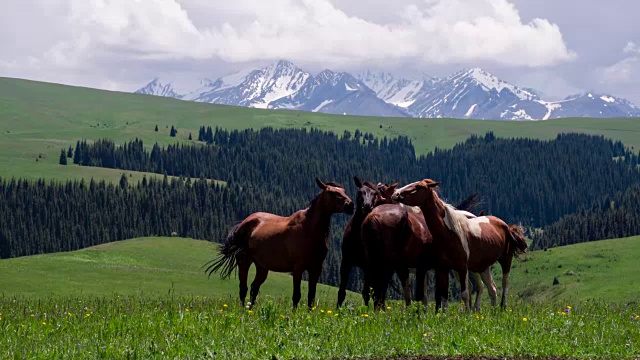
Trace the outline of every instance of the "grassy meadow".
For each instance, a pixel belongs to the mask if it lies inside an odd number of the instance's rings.
[[[418,303],[408,308],[393,300],[382,313],[363,306],[359,294],[349,293],[346,308],[334,309],[338,289],[319,285],[316,308],[291,310],[292,279],[288,274],[270,274],[253,309],[242,308],[237,299],[238,279],[222,281],[217,277],[206,278],[202,265],[217,254],[217,246],[209,242],[179,238],[139,238],[101,245],[77,251],[0,260],[0,358],[32,359],[47,358],[174,358],[261,359],[302,358],[306,359],[361,358],[424,355],[467,356],[566,356],[584,358],[638,358],[640,351],[640,274],[633,270],[640,255],[640,236],[575,245],[529,253],[513,265],[509,303],[507,310],[491,308],[485,291],[484,307],[480,313],[462,313],[454,302],[444,314],[434,315],[433,301],[426,310]],[[448,148],[472,135],[492,131],[498,136],[550,139],[563,132],[598,134],[624,142],[628,146],[640,149],[640,119],[566,119],[532,122],[520,122],[438,119],[380,118],[252,109],[181,101],[172,99],[4,78],[0,78],[0,176],[59,180],[96,178],[116,182],[124,172],[132,183],[146,176],[162,176],[122,170],[58,165],[60,149],[72,146],[80,139],[110,138],[118,143],[140,138],[149,146],[156,142],[162,145],[188,141],[189,131],[195,139],[200,125],[233,129],[269,127],[317,128],[341,133],[358,129],[381,137],[410,136],[419,155],[437,148]],[[178,128],[177,138],[168,136],[171,125]],[[500,268],[495,265],[496,283],[500,285]],[[306,286],[303,282],[302,305],[306,302]]]
[[[319,286],[316,308],[309,312],[304,306],[294,312],[290,307],[291,277],[286,274],[270,274],[253,309],[242,308],[237,300],[237,280],[207,279],[200,266],[216,255],[217,245],[205,241],[177,238],[141,238],[101,245],[77,251],[0,260],[0,358],[248,358],[329,358],[421,355],[552,356],[632,358],[639,353],[640,311],[638,288],[624,286],[638,281],[637,275],[627,272],[640,249],[640,236],[575,245],[526,254],[526,261],[517,262],[512,274],[512,290],[507,310],[491,308],[485,291],[484,306],[480,313],[462,313],[458,303],[452,302],[446,312],[435,317],[432,301],[426,311],[420,303],[407,308],[399,301],[388,301],[387,311],[377,312],[363,306],[359,294],[349,293],[346,307],[335,310],[336,288]],[[560,286],[550,286],[554,276],[559,276]],[[571,268],[575,275],[561,275]],[[303,283],[303,305],[307,289]]]
[[[72,146],[80,139],[94,140],[100,138],[108,138],[120,143],[138,138],[150,146],[156,142],[163,145],[179,142],[186,142],[190,131],[195,138],[201,125],[231,129],[274,127],[317,128],[342,134],[344,130],[370,132],[379,137],[405,135],[411,138],[418,154],[427,153],[436,147],[449,148],[473,134],[483,134],[491,130],[498,136],[550,139],[563,132],[577,132],[603,135],[609,138],[621,140],[628,146],[640,149],[640,121],[636,119],[565,119],[531,122],[465,120],[461,119],[428,119],[345,116],[293,111],[264,110],[190,102],[160,97],[107,91],[7,78],[0,78],[0,175],[33,178],[43,177],[60,180],[71,178],[118,180],[123,171],[58,165],[60,149]],[[176,138],[169,137],[169,129],[173,124],[179,130]],[[143,175],[134,173],[138,180]],[[153,131],[158,124],[159,132]]]

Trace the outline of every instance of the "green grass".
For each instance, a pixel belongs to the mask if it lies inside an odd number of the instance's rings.
[[[370,132],[380,137],[410,136],[419,155],[437,148],[448,148],[474,134],[483,134],[490,130],[500,137],[526,137],[549,139],[563,132],[577,132],[603,135],[609,138],[621,140],[627,145],[640,149],[640,119],[564,119],[534,122],[492,121],[445,119],[387,118],[332,115],[294,111],[273,111],[189,102],[159,97],[99,90],[0,77],[0,173],[29,178],[47,177],[57,179],[94,177],[117,181],[121,172],[58,165],[59,149],[73,145],[79,139],[109,138],[119,143],[139,138],[149,145],[156,142],[164,145],[177,142],[187,142],[189,131],[197,138],[198,128],[203,125],[223,127],[229,129],[260,128],[265,126],[307,128],[313,127],[336,132],[341,135],[344,130]],[[169,138],[169,129],[173,124],[178,130],[177,138]],[[160,132],[153,131],[157,123]]]
[[[617,302],[626,301],[632,301],[640,304],[640,273],[634,270],[640,257],[640,236],[626,238],[605,240],[548,249],[548,251],[536,251],[524,256],[526,261],[514,261],[514,267],[511,277],[512,288],[529,301],[548,301],[552,300],[573,301],[581,301],[589,299],[598,299]],[[555,276],[559,279],[559,285],[552,285]],[[497,265],[494,270],[500,270]]]
[[[238,281],[234,276],[229,280],[220,280],[217,274],[208,279],[201,266],[217,254],[217,245],[207,241],[178,238],[158,238],[150,237],[114,242],[71,252],[48,254],[0,260],[0,294],[7,296],[25,296],[39,298],[50,296],[86,296],[135,295],[149,297],[165,296],[169,293],[182,296],[207,296],[219,298],[227,298],[229,302],[235,302],[238,295]],[[265,283],[261,288],[261,295],[290,295],[292,291],[292,279],[290,275],[271,272]],[[337,289],[322,285],[318,289],[318,296],[337,299]],[[303,283],[303,298],[306,299],[306,283]],[[250,275],[250,282],[253,278],[253,271]]]
[[[346,308],[334,309],[337,292],[335,288],[319,286],[317,307],[312,311],[301,308],[295,312],[290,307],[291,276],[271,272],[252,311],[242,308],[237,300],[237,280],[207,279],[200,266],[216,254],[216,245],[205,241],[177,238],[141,238],[106,244],[78,251],[0,260],[0,358],[211,358],[303,358],[307,359],[412,355],[557,356],[621,358],[637,356],[640,321],[637,286],[638,275],[629,272],[640,248],[640,237],[595,242],[530,253],[525,262],[517,262],[512,274],[513,294],[505,311],[485,305],[480,313],[460,313],[458,303],[451,303],[446,313],[434,317],[432,301],[426,311],[417,303],[407,309],[399,302],[389,300],[387,312],[377,312],[362,306],[360,296],[350,292]],[[537,285],[538,280],[550,285],[553,276],[570,269],[577,275],[560,277],[561,285],[550,290]],[[515,293],[526,288],[541,292],[538,297],[518,299]],[[544,293],[562,288],[563,292],[547,297]],[[303,286],[303,301],[307,291]],[[600,300],[585,300],[592,296]]]
[[[504,311],[493,308],[477,313],[462,313],[453,305],[446,313],[434,316],[430,308],[427,314],[416,304],[407,309],[394,302],[386,312],[373,312],[365,307],[337,309],[320,306],[311,311],[302,308],[292,312],[287,300],[281,297],[266,298],[251,310],[219,298],[197,297],[158,298],[112,296],[89,299],[71,297],[35,299],[0,297],[0,356],[4,358],[28,359],[49,358],[81,359],[94,358],[186,359],[205,358],[228,359],[307,359],[415,355],[556,356],[622,358],[637,357],[640,316],[630,307],[595,302],[533,306],[519,305]]]

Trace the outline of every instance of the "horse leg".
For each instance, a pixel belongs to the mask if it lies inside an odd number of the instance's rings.
[[[247,281],[248,283],[248,275],[249,269],[251,265],[251,261],[246,260],[238,261],[239,288],[239,296],[243,307],[245,304],[245,300],[248,290]]]
[[[509,272],[503,272],[502,285],[502,292],[501,303],[500,305],[503,309],[506,305],[506,300],[508,291],[509,281]]]
[[[316,294],[316,287],[323,267],[319,267],[319,268],[309,271],[308,292],[308,308],[312,309]]]
[[[416,268],[416,291],[414,295],[414,300],[421,301],[424,305],[426,309],[427,306],[427,277],[426,279],[427,273],[427,269],[422,266]]]
[[[295,270],[293,274],[293,293],[292,298],[293,308],[296,309],[299,302],[301,298],[301,289],[300,289],[302,277],[302,271],[298,270]]]
[[[474,282],[476,286],[476,297],[474,307],[476,311],[480,311],[481,305],[481,300],[483,289],[482,281],[480,273],[472,272],[472,276],[474,277]]]
[[[343,255],[343,259],[341,263],[340,272],[340,282],[338,294],[338,298],[337,307],[341,307],[345,299],[346,295],[346,288],[348,283],[351,270],[352,266],[349,262],[345,261]],[[363,290],[363,299],[365,298],[365,294],[366,286]]]
[[[436,272],[436,288],[435,292],[436,304],[436,314],[441,308],[446,309],[447,305],[449,288],[449,270],[439,269]],[[444,303],[442,302],[444,298]]]
[[[497,291],[495,283],[492,276],[491,269],[490,267],[481,273],[481,276],[482,280],[487,288],[493,306],[497,306]]]
[[[470,311],[470,304],[469,287],[468,270],[466,266],[461,268],[458,272],[460,287],[461,296],[465,307],[465,311]]]
[[[385,302],[386,298],[386,294],[388,287],[388,285],[391,280],[393,276],[394,271],[385,269],[378,272],[376,278],[374,279],[375,283],[373,291],[374,303],[374,309],[377,310],[384,309]]]
[[[409,269],[407,268],[401,268],[396,271],[403,287],[403,294],[406,306],[408,307],[411,303],[411,285],[409,279]]]
[[[250,300],[251,304],[250,305],[251,308],[254,305],[261,286],[267,278],[268,272],[266,268],[259,266],[256,262],[256,274],[253,281],[251,285]]]
[[[362,292],[362,295],[365,306],[369,307],[369,303],[371,295],[372,289],[371,284],[369,278],[368,279],[365,275],[364,280]]]

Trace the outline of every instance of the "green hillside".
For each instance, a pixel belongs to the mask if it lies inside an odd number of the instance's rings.
[[[536,251],[524,256],[526,261],[514,261],[514,268],[511,275],[512,294],[518,293],[527,300],[537,301],[562,300],[575,300],[579,301],[594,298],[609,302],[632,301],[640,302],[640,273],[634,270],[640,257],[640,236],[626,238],[598,241],[554,248],[544,251]],[[553,285],[554,276],[558,278],[559,284]],[[497,265],[494,270],[500,269]]]
[[[425,153],[437,147],[448,148],[472,134],[483,134],[490,130],[503,137],[528,137],[548,139],[562,132],[578,132],[603,135],[610,138],[622,140],[627,146],[640,147],[640,121],[636,119],[565,119],[533,122],[482,121],[476,120],[392,118],[345,116],[293,111],[273,111],[189,102],[159,97],[107,91],[0,77],[0,172],[1,176],[40,177],[58,179],[95,177],[100,179],[117,180],[121,174],[121,170],[97,169],[58,165],[60,149],[74,145],[78,139],[109,138],[119,142],[141,138],[149,145],[155,142],[166,144],[187,140],[190,131],[196,139],[198,128],[203,125],[231,129],[237,128],[284,127],[313,127],[338,132],[359,130],[373,133],[379,137],[405,135],[410,136],[418,153]],[[169,129],[173,124],[178,130],[177,138],[169,138]],[[135,179],[139,179],[142,175],[137,173]],[[158,124],[159,132],[153,131]]]
[[[170,289],[175,295],[190,296],[204,296],[220,298],[228,297],[235,301],[238,293],[238,279],[232,275],[231,279],[222,281],[216,274],[208,279],[201,266],[217,254],[217,246],[211,242],[180,238],[139,238],[101,245],[72,252],[50,254],[0,260],[0,294],[7,296],[33,296],[39,298],[51,296],[106,296],[115,294],[128,295],[142,295],[146,297],[167,296]],[[283,296],[290,297],[292,292],[292,279],[289,275],[271,272],[261,289],[261,295]],[[320,284],[317,297],[330,300],[332,304],[337,298],[337,289]],[[306,299],[306,283],[303,283],[303,299]],[[253,278],[253,271],[250,275],[250,282]]]
[[[68,253],[58,253],[0,260],[0,294],[7,296],[21,295],[38,297],[86,295],[90,296],[120,294],[125,295],[166,296],[172,288],[176,295],[236,298],[238,283],[236,277],[223,281],[214,275],[208,280],[201,266],[216,254],[216,245],[209,242],[182,238],[141,238],[106,244]],[[640,291],[637,285],[640,281],[640,273],[631,270],[640,255],[640,236],[627,238],[593,242],[532,252],[524,256],[525,261],[515,261],[511,276],[511,296],[520,295],[527,301],[580,301],[592,298],[615,302],[628,301],[640,301]],[[288,274],[271,273],[261,290],[261,294],[289,298],[292,290],[291,278]],[[319,286],[318,297],[331,304],[336,300],[337,289],[326,286]],[[359,304],[359,296],[352,294],[352,300]],[[554,277],[559,279],[560,285],[552,285]],[[496,275],[496,283],[500,288],[500,276]],[[306,295],[306,284],[303,284],[303,299]],[[488,304],[488,298],[485,291],[484,304]],[[495,265],[494,270],[499,274],[499,266]]]

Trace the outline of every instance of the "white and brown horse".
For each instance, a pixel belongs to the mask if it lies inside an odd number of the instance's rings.
[[[428,178],[405,186],[394,192],[393,199],[408,205],[420,207],[430,231],[433,235],[436,254],[436,312],[441,306],[441,300],[448,297],[448,274],[450,269],[457,271],[460,279],[467,280],[469,271],[478,273],[488,289],[493,305],[497,302],[496,290],[491,274],[491,267],[495,262],[499,262],[503,273],[501,306],[505,306],[509,282],[508,278],[514,254],[526,252],[527,246],[521,231],[516,233],[502,220],[494,216],[471,217],[441,200],[435,190],[439,183]],[[470,310],[468,285],[468,281],[460,281],[460,289],[466,308]],[[476,298],[476,308],[479,308],[479,297]]]

